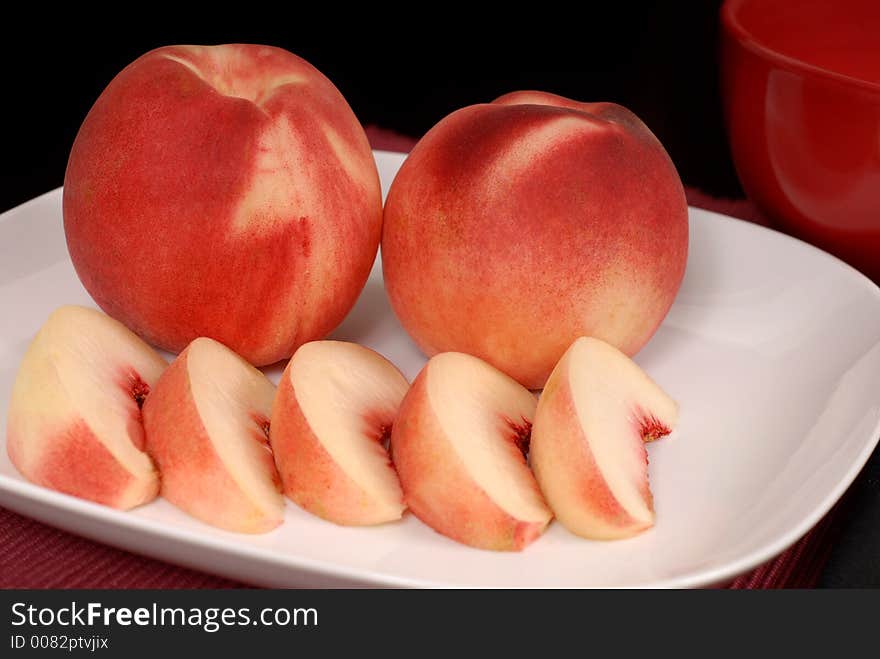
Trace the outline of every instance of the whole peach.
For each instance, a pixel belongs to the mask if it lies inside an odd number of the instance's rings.
[[[63,201],[64,225],[72,261],[84,286],[103,309],[155,345],[177,352],[198,336],[208,336],[225,344],[258,366],[290,356],[298,345],[329,333],[351,309],[371,269],[381,234],[381,196],[377,170],[364,132],[343,96],[327,78],[306,61],[282,49],[255,45],[173,46],[156,49],[135,60],[113,79],[89,111],[72,147],[65,178]]]
[[[385,204],[382,252],[384,279],[394,309],[405,329],[427,355],[448,351],[466,352],[482,358],[530,388],[541,388],[556,362],[576,337],[587,335],[603,339],[632,356],[652,337],[671,306],[684,276],[688,242],[688,214],[683,188],[673,163],[659,141],[631,111],[612,103],[580,103],[542,92],[517,92],[490,103],[462,108],[443,119],[419,141],[396,176]]]

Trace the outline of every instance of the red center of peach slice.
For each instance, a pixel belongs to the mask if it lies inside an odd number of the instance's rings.
[[[660,420],[653,414],[649,413],[645,413],[640,410],[636,417],[636,425],[638,434],[646,444],[657,440],[670,434],[671,428]]]
[[[127,381],[128,389],[133,399],[136,403],[139,409],[143,408],[143,403],[150,391],[150,386],[142,379],[138,373],[133,370],[128,372]]]
[[[388,415],[388,410],[373,409],[363,414],[364,426],[363,431],[366,436],[372,439],[387,449],[390,440],[393,426],[393,416]]]
[[[139,450],[143,451],[145,444],[143,429],[143,421],[141,411],[144,403],[150,391],[150,387],[132,367],[125,367],[123,371],[123,375],[120,379],[120,386],[136,405],[132,410],[128,430],[129,436],[132,442]]]
[[[532,422],[522,416],[519,424],[504,416],[503,420],[512,432],[511,440],[523,455],[525,459],[528,454],[531,436]]]
[[[258,412],[251,412],[250,415],[251,419],[257,427],[256,431],[252,435],[256,441],[272,454],[272,451],[269,439],[270,435],[270,419],[265,415]]]

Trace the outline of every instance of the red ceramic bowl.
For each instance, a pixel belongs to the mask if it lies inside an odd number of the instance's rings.
[[[880,0],[726,0],[721,11],[722,35],[722,94],[730,143],[737,172],[747,195],[773,220],[785,230],[837,255],[880,283]]]

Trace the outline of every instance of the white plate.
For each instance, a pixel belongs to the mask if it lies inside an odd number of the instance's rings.
[[[782,234],[706,211],[691,209],[690,256],[685,280],[671,313],[637,360],[681,405],[680,426],[670,438],[650,445],[650,472],[656,507],[656,527],[633,539],[608,543],[581,540],[554,523],[543,537],[517,555],[468,549],[437,534],[412,517],[378,528],[341,528],[306,514],[288,501],[285,525],[257,538],[220,531],[193,520],[161,499],[127,514],[25,483],[0,450],[0,505],[82,535],[151,556],[252,583],[273,586],[338,586],[342,585],[554,587],[561,586],[683,587],[715,584],[738,575],[784,550],[821,518],[851,482],[874,449],[880,430],[880,293],[869,280],[831,256]],[[94,305],[75,275],[65,248],[60,188],[0,215],[0,429],[4,426],[13,378],[28,341],[52,310],[63,303]],[[425,360],[399,326],[386,299],[378,264],[354,310],[333,336],[366,344],[389,356],[412,380]],[[376,155],[385,191],[404,156],[380,152]]]

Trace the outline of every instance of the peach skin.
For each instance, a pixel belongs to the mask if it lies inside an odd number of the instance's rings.
[[[688,242],[688,213],[683,188],[672,161],[651,131],[630,111],[612,103],[580,103],[542,92],[517,92],[490,103],[463,108],[444,118],[420,140],[400,169],[390,189],[385,207],[381,254],[384,278],[394,311],[409,334],[427,355],[452,350],[479,356],[529,388],[540,388],[567,347],[580,335],[597,336],[632,356],[650,339],[669,310],[684,276]]]
[[[63,205],[64,227],[71,258],[83,285],[106,312],[155,345],[177,352],[198,336],[214,337],[259,367],[290,356],[299,344],[322,337],[340,323],[358,297],[373,264],[380,239],[382,207],[378,175],[367,138],[345,99],[329,80],[306,61],[277,47],[237,44],[218,46],[172,46],[155,49],[131,63],[111,81],[88,113],[72,146],[64,181]]]

